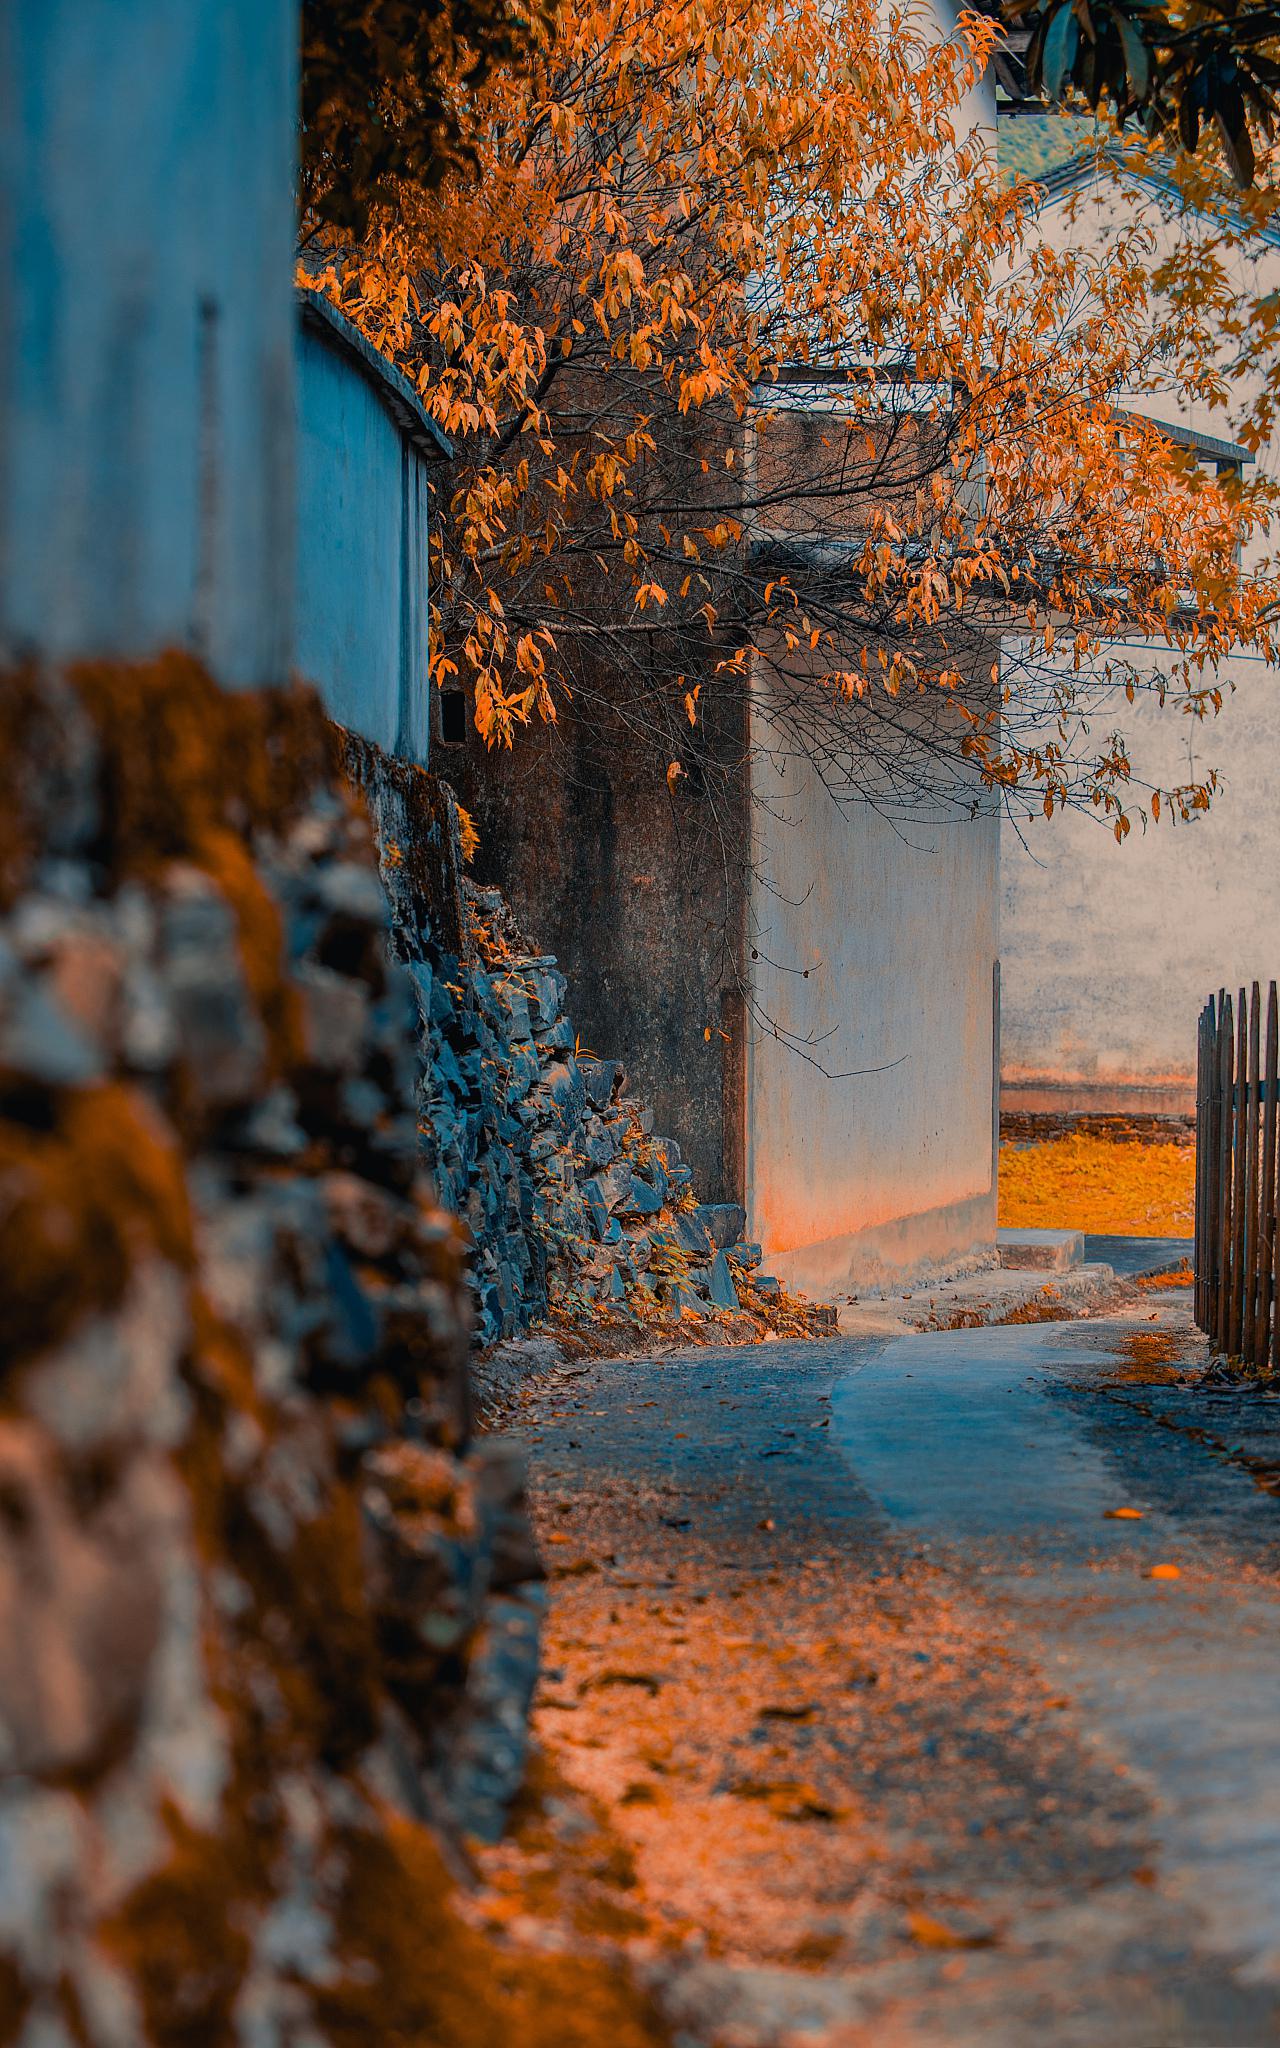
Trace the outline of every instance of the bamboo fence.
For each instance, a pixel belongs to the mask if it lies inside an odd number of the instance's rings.
[[[1280,1098],[1277,985],[1273,980],[1264,1006],[1259,982],[1235,1000],[1225,990],[1209,1000],[1200,1016],[1197,1072],[1194,1319],[1220,1351],[1265,1370],[1280,1368],[1280,1318],[1277,1314],[1277,1111]]]

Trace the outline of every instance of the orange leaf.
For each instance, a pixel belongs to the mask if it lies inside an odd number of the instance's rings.
[[[993,1945],[994,1936],[989,1930],[966,1934],[920,1910],[912,1910],[907,1917],[907,1926],[912,1939],[920,1946],[938,1949],[967,1949],[984,1948]]]

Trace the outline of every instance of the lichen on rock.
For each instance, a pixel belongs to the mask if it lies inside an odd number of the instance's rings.
[[[189,660],[10,678],[0,748],[0,1263],[5,1350],[0,1475],[0,2040],[108,2047],[341,2040],[343,2002],[367,1996],[370,1961],[356,1876],[377,1841],[403,1844],[401,1921],[440,1924],[465,1830],[492,1828],[518,1777],[541,1594],[517,1464],[471,1437],[462,1238],[425,1179],[419,1154],[415,994],[386,947],[386,915],[365,817],[338,770],[329,729],[309,692],[224,694]],[[477,1781],[475,1756],[504,1755],[501,1783]],[[388,2039],[402,2022],[387,1990]]]

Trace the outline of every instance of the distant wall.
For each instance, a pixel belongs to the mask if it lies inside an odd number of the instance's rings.
[[[302,293],[297,333],[298,503],[297,663],[301,672],[319,687],[332,716],[346,727],[407,760],[425,763],[429,748],[428,599],[429,463],[448,451],[406,382],[327,302],[314,293]]]
[[[71,0],[11,0],[0,12],[0,658],[146,655],[173,646],[200,656],[223,683],[254,684],[280,680],[288,668],[292,580],[292,293],[296,17],[292,0],[222,0],[218,6],[123,0],[97,7]],[[156,76],[164,76],[172,121],[154,118]]]
[[[748,1059],[748,1233],[764,1244],[766,1263],[785,1281],[822,1293],[955,1261],[988,1251],[994,1239],[993,1108],[999,821],[987,805],[974,816],[957,807],[886,809],[835,802],[805,761],[777,756],[762,721],[752,767],[756,848],[750,918],[754,1022]]]
[[[1143,701],[1125,711],[1136,780],[1185,781],[1217,766],[1222,784],[1210,811],[1183,825],[1166,815],[1145,833],[1136,825],[1122,846],[1096,817],[1070,815],[1025,828],[1026,846],[1007,828],[1003,848],[1003,1099],[1007,1108],[1186,1109],[1193,1103],[1197,1013],[1210,991],[1280,974],[1280,822],[1273,793],[1280,750],[1280,703],[1275,672],[1258,662],[1238,660],[1229,669],[1237,685],[1218,717],[1202,723]]]
[[[1004,833],[1002,1099],[1008,1109],[1184,1112],[1192,1106],[1197,1014],[1209,991],[1280,972],[1280,828],[1273,791],[1280,752],[1280,675],[1252,658],[1225,662],[1222,682],[1235,681],[1220,715],[1202,722],[1180,715],[1174,696],[1163,710],[1141,695],[1132,707],[1120,698],[1104,718],[1124,731],[1134,770],[1128,808],[1142,806],[1142,783],[1181,784],[1218,767],[1223,783],[1210,811],[1183,825],[1168,814],[1145,833],[1137,825],[1119,846],[1105,820],[1069,814]],[[1164,200],[1155,176],[1121,191],[1106,171],[1088,173],[1073,189],[1061,184],[1038,218],[1050,245],[1105,249],[1126,225],[1141,224],[1153,237],[1155,260],[1168,256],[1188,234],[1179,199]],[[1133,408],[1180,428],[1215,436],[1231,433],[1231,417],[1176,387],[1136,398]],[[1233,281],[1240,291],[1265,291],[1280,285],[1280,251],[1260,240],[1251,256],[1237,259]],[[1280,436],[1257,451],[1262,473],[1280,474]],[[1264,534],[1245,543],[1246,568],[1269,548]],[[1243,405],[1256,393],[1256,380],[1245,379],[1236,394]],[[1169,666],[1167,652],[1151,649],[1151,667]]]

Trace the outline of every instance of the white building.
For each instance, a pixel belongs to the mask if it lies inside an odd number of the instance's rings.
[[[1280,677],[1254,656],[1240,656],[1224,665],[1222,713],[1204,721],[1187,715],[1173,694],[1163,710],[1154,699],[1119,706],[1115,720],[1129,739],[1138,809],[1142,783],[1165,786],[1202,780],[1215,768],[1220,786],[1211,808],[1188,823],[1169,815],[1117,843],[1107,819],[1073,813],[1002,830],[1002,1102],[1005,1109],[1184,1112],[1193,1105],[1197,1016],[1209,991],[1271,977],[1280,969],[1280,821],[1271,792],[1280,746]],[[1001,158],[1034,175],[1045,193],[1039,221],[1046,237],[1084,247],[1104,245],[1121,220],[1142,219],[1161,251],[1181,232],[1170,188],[1156,176],[1128,180],[1125,190],[1078,145],[1083,123],[1047,116],[1001,122]],[[1134,403],[1197,448],[1202,462],[1215,466],[1249,460],[1229,439],[1229,415],[1190,403],[1185,392],[1173,389]],[[1280,284],[1279,238],[1236,266],[1241,297],[1271,276]],[[1280,450],[1274,442],[1257,457],[1264,472],[1278,474]],[[1169,663],[1166,649],[1151,648],[1152,666]]]

